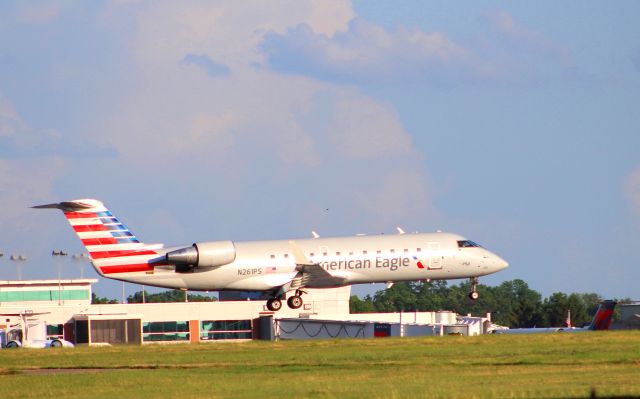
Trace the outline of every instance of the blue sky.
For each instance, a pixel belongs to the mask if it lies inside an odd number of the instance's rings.
[[[309,236],[312,229],[323,235],[393,232],[398,225],[409,231],[451,230],[479,242],[510,261],[510,269],[482,280],[490,285],[520,277],[545,296],[553,292],[596,292],[607,297],[638,297],[640,210],[640,6],[639,2],[479,2],[367,1],[179,2],[3,2],[0,7],[0,247],[0,279],[16,278],[16,265],[6,258],[11,253],[27,254],[22,273],[26,278],[54,278],[58,271],[49,254],[54,247],[77,253],[83,250],[60,214],[31,210],[30,205],[86,197],[102,199],[143,241],[175,244],[218,239],[242,240]],[[96,287],[97,294],[119,297],[120,284],[102,280]],[[77,277],[80,268],[69,260],[61,264],[64,277]],[[356,287],[360,295],[379,287]],[[86,265],[85,276],[96,276]]]

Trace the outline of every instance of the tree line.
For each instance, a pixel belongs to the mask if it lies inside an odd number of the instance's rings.
[[[357,296],[350,296],[350,313],[431,311],[444,310],[454,311],[460,314],[484,315],[490,311],[494,323],[514,328],[563,326],[570,310],[572,325],[581,326],[590,322],[603,298],[595,293],[568,293],[556,292],[543,299],[540,293],[530,288],[524,280],[516,279],[504,282],[497,286],[478,285],[479,299],[475,301],[469,300],[470,285],[467,281],[456,285],[448,285],[446,281],[418,282],[408,282],[396,283],[390,288],[378,291],[373,296],[368,295],[361,299]],[[149,303],[185,302],[185,291],[177,290],[169,290],[151,294],[145,291],[144,302]],[[188,302],[200,302],[217,301],[215,297],[188,293]],[[93,292],[92,303],[97,304],[120,303],[116,300],[98,296]],[[127,297],[127,303],[142,303],[144,298],[141,290]],[[630,298],[623,298],[620,303],[630,302]],[[614,319],[619,311],[617,307]]]
[[[504,282],[497,286],[478,285],[477,290],[481,297],[475,301],[469,300],[470,285],[467,281],[456,285],[448,285],[446,281],[396,283],[390,288],[378,291],[372,296],[368,295],[361,299],[355,295],[350,298],[350,313],[449,310],[462,314],[484,315],[490,311],[493,323],[515,328],[564,326],[570,310],[572,325],[580,327],[590,322],[603,298],[595,293],[567,293],[556,292],[543,299],[540,293],[530,288],[524,280],[516,279]],[[619,303],[630,302],[630,298],[623,298]]]

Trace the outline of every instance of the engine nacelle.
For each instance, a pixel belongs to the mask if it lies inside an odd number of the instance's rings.
[[[165,256],[166,262],[178,266],[187,267],[216,267],[225,265],[233,262],[236,257],[235,247],[232,241],[212,241],[214,242],[194,243],[192,246],[169,252]]]

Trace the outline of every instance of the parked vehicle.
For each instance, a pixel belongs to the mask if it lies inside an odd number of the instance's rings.
[[[46,348],[69,347],[74,347],[73,343],[60,338],[51,338],[47,337],[46,328],[46,324],[42,321],[28,320],[34,313],[19,313],[11,316],[20,316],[20,321],[16,324],[12,325],[5,329],[0,329],[0,347],[9,349],[25,347],[26,348]]]

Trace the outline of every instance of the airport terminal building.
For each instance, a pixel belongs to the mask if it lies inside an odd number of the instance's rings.
[[[115,304],[91,304],[92,286],[98,279],[74,279],[70,280],[25,280],[0,282],[0,329],[9,329],[24,319],[29,326],[45,325],[47,338],[61,338],[76,344],[138,344],[188,342],[192,343],[257,339],[290,339],[403,336],[459,334],[472,335],[486,333],[490,326],[490,317],[462,317],[452,312],[429,312],[349,314],[350,286],[328,289],[309,289],[302,308],[294,310],[285,306],[278,312],[267,311],[265,300],[224,300],[213,302],[198,302]]]

